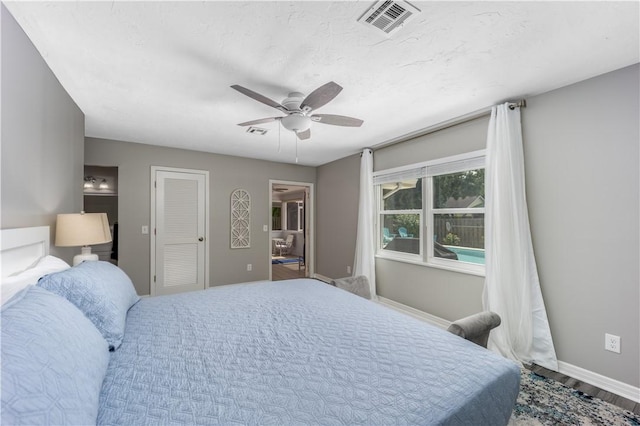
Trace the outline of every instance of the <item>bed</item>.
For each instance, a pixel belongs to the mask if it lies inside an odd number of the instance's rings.
[[[2,305],[2,423],[92,423],[110,425],[175,424],[445,424],[494,425],[507,424],[518,392],[520,375],[518,366],[483,348],[430,325],[314,279],[256,282],[215,287],[202,291],[138,299],[123,271],[106,262],[88,262],[48,275],[35,286],[27,287]],[[22,336],[28,327],[31,298],[38,301],[33,305],[54,304],[33,316],[38,325],[31,328],[37,341],[51,340],[50,347],[38,347],[38,354],[30,354],[40,362],[37,378],[25,385],[17,383],[33,371],[11,364],[24,362],[26,355],[18,351],[26,342],[5,347],[18,338],[30,342],[35,338]],[[90,281],[91,292],[108,291],[95,299],[102,304],[106,298],[122,309],[102,308],[123,321],[112,321],[123,332],[105,335],[105,324],[73,294],[64,298],[58,294],[84,286],[84,281]],[[40,393],[57,391],[48,389],[48,379],[65,389],[65,380],[76,381],[47,409]],[[41,365],[53,370],[74,372],[50,378]],[[84,333],[82,338],[67,338],[58,334]],[[54,323],[60,330],[42,330],[44,324]],[[82,300],[93,297],[83,293]]]

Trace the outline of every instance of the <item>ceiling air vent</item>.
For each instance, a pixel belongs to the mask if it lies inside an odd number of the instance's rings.
[[[369,9],[358,21],[368,26],[376,28],[387,35],[390,35],[402,27],[411,17],[420,12],[419,9],[405,1],[381,0]]]
[[[251,126],[247,128],[246,132],[249,133],[260,135],[265,135],[268,131],[267,129]]]

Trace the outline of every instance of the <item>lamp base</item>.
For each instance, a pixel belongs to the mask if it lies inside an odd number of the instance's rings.
[[[92,254],[91,251],[91,247],[89,246],[83,246],[81,249],[81,253],[73,257],[73,266],[75,266],[83,262],[84,261],[96,261],[99,259],[97,254]]]

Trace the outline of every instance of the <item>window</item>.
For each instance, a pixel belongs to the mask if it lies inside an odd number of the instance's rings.
[[[276,203],[274,202],[272,205],[272,230],[282,230],[282,205],[280,202]]]
[[[420,225],[422,221],[422,179],[415,178],[385,183],[380,185],[380,218],[381,232],[380,247],[386,250],[417,255],[421,255],[420,232]]]
[[[286,206],[286,229],[296,231],[302,231],[304,223],[304,207],[302,201],[290,201],[282,203]]]
[[[384,256],[456,270],[480,274],[484,273],[484,150],[464,155],[452,157],[402,168],[374,173],[374,183],[378,200],[378,254]]]
[[[471,264],[468,268],[474,269],[472,265],[484,265],[484,167],[470,170],[444,174],[427,178],[431,188],[429,215],[427,227],[433,230],[433,239],[429,246],[428,261],[446,266],[447,262],[456,261]]]

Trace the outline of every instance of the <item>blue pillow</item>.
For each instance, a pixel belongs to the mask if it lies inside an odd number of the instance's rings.
[[[82,311],[93,323],[102,334],[109,345],[109,350],[115,350],[121,345],[124,334],[127,311],[140,299],[137,294],[129,277],[118,267],[108,262],[98,261],[87,261],[64,271],[48,275],[40,279],[37,285],[55,293],[67,299]]]
[[[76,308],[64,298],[34,286],[30,286],[24,289],[4,305],[1,311],[2,337],[1,354],[1,423],[6,425],[65,424],[95,424],[99,405],[99,396],[109,360],[106,341],[91,322]]]

